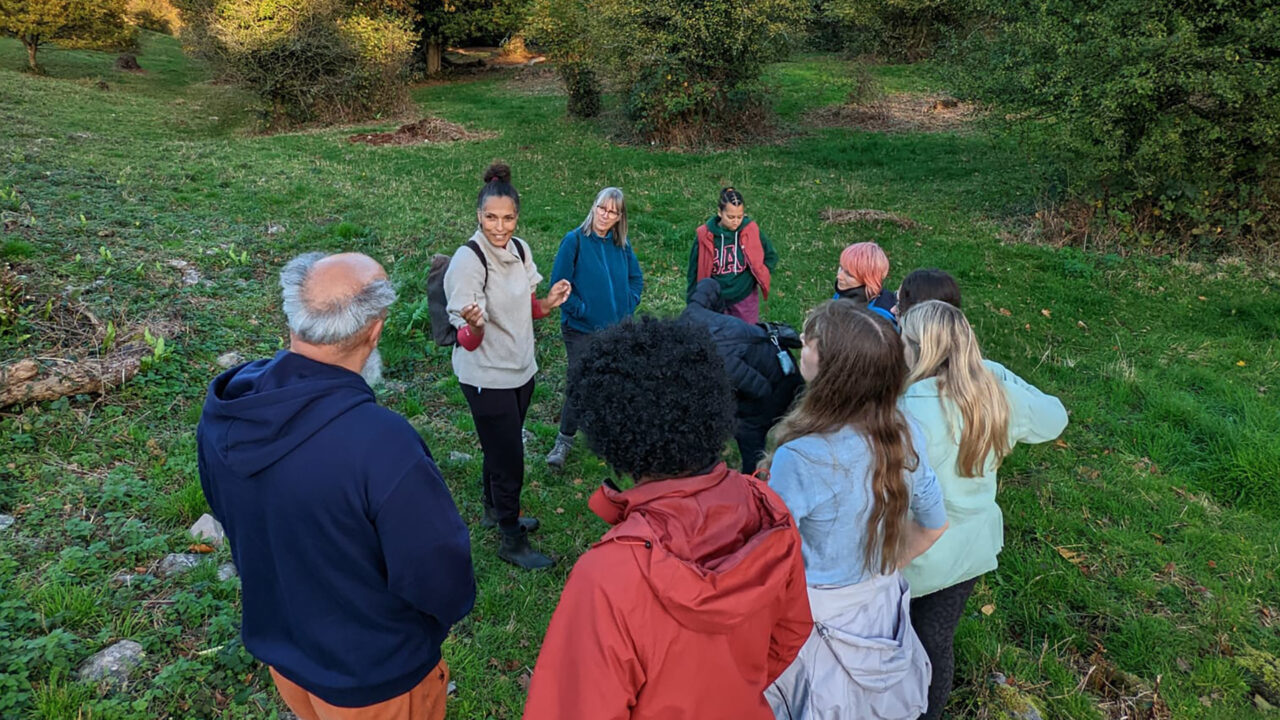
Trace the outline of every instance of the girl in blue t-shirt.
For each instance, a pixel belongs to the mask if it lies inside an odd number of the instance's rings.
[[[833,300],[818,307],[806,321],[799,369],[809,386],[796,407],[774,431],[778,446],[769,465],[769,485],[782,497],[795,518],[800,531],[815,632],[795,662],[765,694],[779,717],[838,717],[840,708],[859,708],[864,718],[914,718],[926,708],[930,663],[909,623],[909,591],[898,570],[931,546],[947,526],[942,494],[925,455],[922,433],[899,411],[897,402],[908,373],[902,344],[889,321],[851,303]]]

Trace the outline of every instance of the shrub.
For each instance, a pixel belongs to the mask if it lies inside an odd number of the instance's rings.
[[[768,111],[758,79],[765,63],[784,57],[793,43],[800,40],[809,6],[809,0],[704,0],[695,3],[678,0],[600,0],[592,5],[594,27],[590,37],[613,75],[625,83],[628,115],[642,134],[653,139],[678,142],[743,138],[754,134],[767,119]]]
[[[565,86],[568,96],[567,112],[573,117],[592,117],[599,113],[601,102],[601,89],[596,69],[592,64],[593,47],[591,41],[595,30],[590,12],[584,0],[535,0],[524,30],[529,42],[556,61],[558,74]]]
[[[558,72],[566,88],[568,95],[567,111],[571,116],[583,118],[595,117],[601,109],[601,87],[595,71],[585,62],[563,62],[558,65]]]
[[[178,11],[169,0],[128,0],[126,8],[129,19],[138,27],[147,30],[171,35],[175,35],[181,30],[181,22]]]
[[[821,28],[819,39],[829,44],[834,40],[842,49],[857,54],[870,54],[889,59],[914,61],[930,57],[958,31],[973,24],[978,15],[973,0],[820,0],[815,12]]]
[[[264,112],[272,124],[293,124],[315,121],[350,121],[404,108],[407,101],[401,75],[413,47],[414,36],[409,19],[390,14],[367,15],[349,0],[304,0],[288,4],[265,0],[178,0],[184,25],[183,42],[192,53],[208,60],[217,76],[246,84],[265,102]]]
[[[1220,252],[1243,242],[1277,245],[1280,212],[1280,62],[1280,13],[1265,3],[1210,3],[1187,0],[1016,0],[990,4],[1001,25],[988,36],[977,36],[965,47],[958,82],[964,94],[995,105],[1025,139],[1049,151],[1061,173],[1061,185],[1070,204],[1089,210],[1083,222],[1117,228],[1126,243],[1167,245]]]

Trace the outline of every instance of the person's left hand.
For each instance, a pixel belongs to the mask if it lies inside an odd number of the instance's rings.
[[[570,282],[566,279],[562,279],[552,286],[547,296],[546,300],[547,308],[552,309],[557,308],[565,302],[571,293],[572,287]]]

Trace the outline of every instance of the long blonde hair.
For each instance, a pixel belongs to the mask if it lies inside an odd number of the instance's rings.
[[[901,320],[902,336],[906,343],[906,356],[911,367],[908,384],[932,377],[936,377],[940,402],[952,436],[955,432],[945,406],[948,399],[954,403],[962,420],[956,470],[962,477],[980,477],[984,472],[988,457],[993,456],[996,467],[1011,450],[1008,434],[1010,409],[1002,385],[984,365],[978,344],[970,325],[960,309],[939,300],[930,300],[911,307]]]
[[[846,299],[824,302],[809,315],[804,328],[806,342],[816,341],[819,361],[818,372],[793,410],[780,422],[774,433],[776,446],[806,435],[828,433],[850,425],[867,439],[875,460],[870,485],[872,504],[867,523],[867,540],[863,549],[865,565],[886,574],[897,568],[905,550],[905,525],[911,494],[904,474],[917,468],[919,460],[912,443],[908,423],[896,403],[906,383],[907,368],[901,343],[889,322]]]

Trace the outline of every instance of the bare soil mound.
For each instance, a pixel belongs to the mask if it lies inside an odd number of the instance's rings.
[[[496,133],[484,131],[477,132],[471,131],[460,125],[435,117],[427,117],[412,123],[403,125],[393,132],[356,134],[347,137],[349,143],[363,143],[377,146],[388,145],[408,145],[426,143],[438,143],[479,140],[497,137]]]
[[[949,132],[962,131],[981,114],[973,104],[960,102],[951,97],[914,93],[894,93],[868,103],[856,105],[836,105],[819,108],[807,114],[809,124],[819,127],[845,127],[874,132]]]

